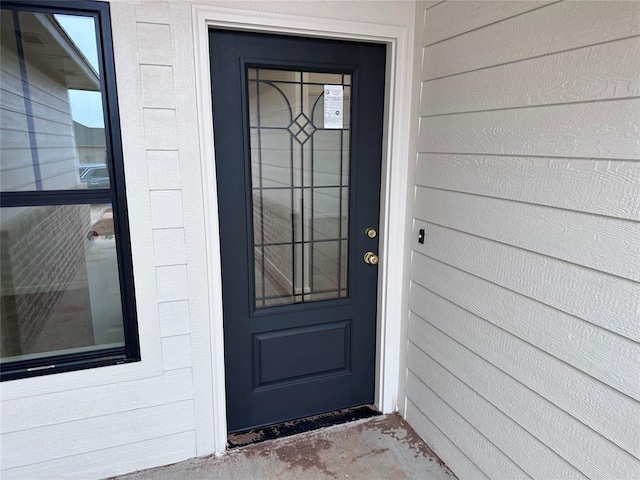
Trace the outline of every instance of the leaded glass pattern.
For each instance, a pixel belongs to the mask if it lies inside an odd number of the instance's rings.
[[[259,308],[347,297],[348,291],[347,271],[348,257],[349,166],[351,75],[251,68],[248,72],[248,88],[253,211],[253,233],[255,280],[255,307]],[[324,128],[324,85],[341,85],[344,93],[343,129]]]

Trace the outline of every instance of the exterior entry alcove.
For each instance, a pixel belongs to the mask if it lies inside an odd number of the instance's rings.
[[[209,286],[210,332],[212,356],[211,360],[213,380],[216,452],[222,452],[226,443],[226,414],[224,394],[224,371],[221,274],[215,169],[215,148],[212,134],[213,130],[209,70],[208,31],[209,27],[247,31],[383,43],[387,45],[386,105],[381,194],[380,242],[379,255],[381,260],[378,284],[378,305],[375,403],[384,413],[398,409],[398,396],[402,319],[405,318],[402,286],[406,278],[405,263],[405,239],[403,233],[406,228],[407,186],[409,166],[410,125],[411,111],[410,97],[412,82],[410,75],[413,51],[411,32],[408,28],[343,21],[329,21],[320,19],[242,11],[220,8],[194,6],[193,13],[199,126],[207,240],[207,267]]]

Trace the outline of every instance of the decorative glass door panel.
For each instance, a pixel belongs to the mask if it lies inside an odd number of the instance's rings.
[[[248,72],[248,91],[252,184],[253,237],[256,309],[274,306],[347,297],[348,292],[347,269],[348,260],[351,75],[251,68]]]
[[[228,432],[236,432],[372,402],[374,398],[378,270],[374,259],[377,249],[383,128],[386,45],[213,29],[209,35],[219,214],[222,279],[227,421]]]

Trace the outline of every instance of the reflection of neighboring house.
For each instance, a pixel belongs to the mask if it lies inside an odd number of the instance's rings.
[[[10,12],[2,11],[2,76],[12,81],[3,82],[4,91],[0,102],[2,138],[1,153],[10,150],[17,162],[3,162],[0,177],[3,191],[28,190],[44,190],[74,188],[78,181],[76,166],[78,162],[74,129],[69,102],[68,90],[100,91],[100,81],[97,73],[52,16],[39,13],[23,13],[20,18],[23,35],[23,49],[18,49],[12,34],[12,21]],[[21,73],[20,64],[24,60],[25,68]]]
[[[2,134],[0,180],[2,192],[74,189],[78,184],[78,155],[68,93],[70,89],[100,91],[100,81],[98,75],[52,15],[23,12],[19,18],[22,30],[22,48],[17,48],[10,11],[3,10],[1,19],[2,51],[2,94],[0,98],[0,129]],[[59,297],[78,272],[78,266],[85,264],[86,232],[90,230],[90,213],[88,205],[48,206],[3,208],[0,227],[0,261],[3,265],[0,292],[2,315],[2,356],[19,354],[35,343]],[[24,259],[37,259],[36,267],[23,267]],[[96,132],[86,136],[97,146]]]
[[[88,127],[75,121],[73,123],[76,140],[76,146],[78,154],[79,163],[106,163],[106,148],[104,127],[96,128]]]

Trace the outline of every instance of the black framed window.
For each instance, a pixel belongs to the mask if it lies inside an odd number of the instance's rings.
[[[0,320],[1,378],[5,380],[140,360],[131,257],[109,9],[108,3],[89,1],[48,1],[3,1],[1,5],[0,180]]]

